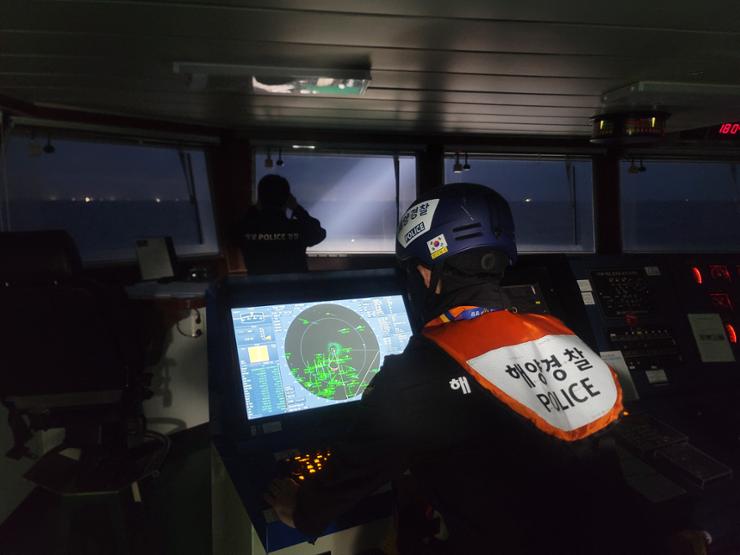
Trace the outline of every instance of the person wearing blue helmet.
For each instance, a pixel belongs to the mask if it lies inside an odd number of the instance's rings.
[[[273,481],[265,497],[282,520],[310,537],[318,537],[331,521],[389,481],[407,484],[411,474],[416,485],[414,499],[422,499],[420,517],[399,518],[398,553],[497,554],[662,554],[653,534],[644,531],[610,445],[607,433],[622,412],[621,391],[615,374],[572,332],[552,316],[512,313],[500,283],[505,271],[517,258],[514,222],[507,201],[492,189],[474,184],[453,184],[429,191],[411,205],[399,223],[396,247],[397,259],[407,274],[409,302],[416,330],[403,354],[388,357],[364,394],[352,430],[341,444],[334,446],[330,468],[302,487],[289,480]]]
[[[396,244],[397,259],[408,275],[409,300],[417,326],[421,326],[466,299],[466,303],[475,297],[477,303],[488,308],[503,308],[507,302],[497,285],[508,266],[516,263],[517,255],[514,223],[509,205],[504,198],[492,189],[476,184],[460,183],[447,185],[429,192],[418,199],[406,212],[400,221]],[[443,294],[439,286],[443,275],[445,285]]]

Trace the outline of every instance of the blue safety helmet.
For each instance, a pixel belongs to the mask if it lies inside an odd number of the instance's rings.
[[[469,183],[457,183],[442,186],[425,193],[411,205],[400,220],[396,241],[396,256],[402,264],[419,263],[432,269],[441,268],[442,264],[456,255],[478,249],[503,253],[508,259],[508,264],[513,266],[517,257],[514,223],[509,205],[501,195],[486,186]]]

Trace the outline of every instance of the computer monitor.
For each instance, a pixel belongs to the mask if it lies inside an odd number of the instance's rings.
[[[233,332],[244,396],[245,417],[251,421],[360,400],[364,390],[382,365],[385,356],[402,352],[412,333],[402,296],[398,294],[255,306],[231,307]]]

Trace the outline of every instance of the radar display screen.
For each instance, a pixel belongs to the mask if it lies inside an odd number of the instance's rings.
[[[247,416],[251,420],[359,400],[368,384],[379,370],[386,355],[403,352],[412,332],[401,295],[375,297],[240,308],[231,309]]]

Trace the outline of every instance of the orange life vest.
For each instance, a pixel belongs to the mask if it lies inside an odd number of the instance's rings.
[[[505,310],[484,313],[471,319],[453,320],[460,313],[473,311],[476,307],[458,307],[426,325],[423,333],[459,363],[479,384],[512,410],[530,421],[541,431],[564,441],[575,441],[589,436],[603,429],[619,418],[622,410],[622,392],[615,372],[579,338],[559,320],[549,315],[512,313]]]

